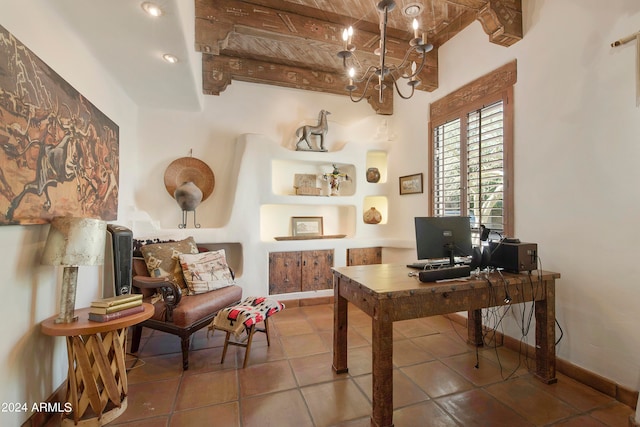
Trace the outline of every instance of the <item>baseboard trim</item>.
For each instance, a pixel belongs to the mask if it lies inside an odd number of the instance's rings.
[[[61,418],[62,414],[57,412],[34,412],[20,427],[43,427],[46,425],[55,417]],[[62,407],[66,401],[66,381],[65,381],[46,399],[46,403],[53,407]]]
[[[561,373],[606,395],[611,397],[635,410],[637,404],[639,392],[622,386],[606,378],[571,363],[561,358],[556,357],[556,371]],[[524,344],[519,340],[495,331],[495,338],[496,342],[501,343],[507,348],[514,351],[521,351]],[[457,313],[444,316],[465,327],[467,326],[467,317]],[[535,354],[535,350],[534,346],[526,344],[526,354]]]
[[[334,300],[334,296],[329,296],[327,297],[320,297],[306,298],[286,300],[281,301],[285,304],[285,306],[290,308],[295,307],[299,307],[319,305],[328,304],[332,304]],[[269,297],[277,299],[277,295],[272,295]]]

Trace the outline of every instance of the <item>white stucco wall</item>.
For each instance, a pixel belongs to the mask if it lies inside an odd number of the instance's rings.
[[[43,401],[66,380],[67,366],[66,346],[63,338],[47,337],[41,334],[39,323],[58,312],[59,291],[61,280],[61,269],[40,265],[39,258],[48,230],[48,226],[0,226],[0,265],[3,300],[2,310],[3,324],[0,342],[0,376],[3,380],[0,390],[0,402],[27,404],[29,412],[0,412],[0,426],[18,426],[31,415],[31,405]],[[69,32],[58,17],[50,11],[48,2],[38,0],[0,2],[0,23],[62,77],[119,126],[120,146],[120,183],[132,182],[137,162],[134,146],[136,138],[137,107],[103,70],[76,35]],[[101,271],[99,267],[80,267],[76,305],[80,307],[86,306],[99,295]],[[126,190],[120,192],[120,206],[132,205],[133,192]]]
[[[515,218],[517,238],[537,243],[544,268],[562,273],[557,292],[557,319],[565,334],[558,347],[558,356],[634,390],[640,386],[640,340],[633,339],[638,318],[636,307],[639,297],[635,219],[640,211],[640,200],[634,187],[639,173],[634,166],[640,147],[640,110],[635,105],[635,49],[633,43],[613,50],[610,42],[637,31],[640,4],[633,0],[621,0],[605,5],[594,0],[582,2],[567,0],[550,2],[539,0],[524,3],[525,39],[508,48],[491,44],[479,23],[474,23],[440,49],[439,89],[430,94],[421,94],[408,101],[396,100],[395,113],[389,120],[389,182],[396,183],[399,176],[420,172],[427,174],[428,103],[516,58],[518,62],[518,81],[515,87]],[[202,116],[174,116],[181,126],[160,127],[172,117],[172,112],[141,111],[141,129],[153,129],[158,138],[141,139],[141,144],[162,152],[154,166],[155,186],[162,193],[159,178],[170,159],[186,155],[193,146],[194,155],[207,158],[223,175],[229,170],[219,154],[229,153],[237,136],[246,132],[260,134],[283,146],[297,125],[314,120],[320,107],[331,110],[334,128],[346,127],[346,137],[357,144],[374,133],[371,126],[359,126],[364,121],[379,124],[381,119],[371,118],[366,106],[354,106],[340,97],[235,82],[219,97],[206,97]],[[427,213],[427,194],[400,197],[393,183],[388,190],[390,224],[379,230],[380,236],[397,242],[413,239],[412,217]],[[171,227],[177,216],[173,201],[164,194],[162,198],[139,200],[164,227]],[[214,212],[213,228],[225,228],[224,206],[205,207],[201,210]],[[246,248],[248,261],[255,264],[265,263],[264,250]],[[508,316],[506,331],[517,339],[522,335],[515,316]],[[162,135],[178,130],[186,136],[182,145],[163,140]],[[412,256],[411,251],[394,252],[393,261]],[[258,213],[242,211],[249,222]],[[249,193],[238,196],[249,199],[263,196]],[[534,336],[530,334],[527,342],[534,343]]]

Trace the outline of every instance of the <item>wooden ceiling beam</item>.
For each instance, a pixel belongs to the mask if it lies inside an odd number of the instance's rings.
[[[213,1],[197,0],[196,5],[195,35],[196,39],[195,44],[196,51],[207,53],[218,54],[224,44],[225,40],[235,28],[241,26],[276,34],[299,38],[304,42],[313,41],[332,45],[337,53],[343,46],[342,35],[345,25],[312,17],[300,15],[284,10],[274,9],[251,3],[235,0],[219,0]],[[380,36],[376,26],[373,32],[359,28],[355,30],[353,44],[357,46],[374,45],[372,49],[376,47]],[[402,60],[405,51],[404,47],[408,45],[409,38],[404,39],[388,36],[388,56],[397,60]],[[392,46],[403,46],[403,49],[392,50]],[[345,16],[344,21],[353,20]]]
[[[343,63],[337,56],[337,52],[343,49],[342,32],[347,25],[357,22],[352,42],[358,49],[356,53],[362,69],[378,64],[379,58],[372,53],[381,40],[377,24],[336,13],[360,14],[365,13],[370,17],[368,4],[359,0],[348,8],[341,4],[325,4],[330,10],[320,11],[322,2],[307,0],[195,0],[195,49],[203,53],[203,89],[206,94],[220,94],[233,79],[345,95],[347,79]],[[428,40],[435,48],[427,54],[425,66],[419,77],[422,82],[416,89],[432,91],[438,87],[438,48],[477,19],[493,43],[509,46],[522,38],[522,0],[431,0],[431,12],[425,11],[423,26],[429,25]],[[389,27],[387,35],[387,64],[400,65],[413,32],[404,29],[396,29]],[[386,96],[384,105],[377,105],[377,91],[370,89],[376,96],[369,94],[365,97],[376,111],[382,114],[392,114],[392,95]],[[401,90],[410,91],[400,82]]]
[[[478,12],[477,18],[482,25],[484,30],[490,37],[491,42],[507,47],[512,45],[523,38],[522,4],[520,0],[489,0],[486,6]]]
[[[203,92],[208,95],[219,95],[234,80],[256,83],[265,83],[285,87],[330,93],[348,96],[345,86],[343,76],[332,73],[316,71],[298,67],[278,65],[252,59],[232,57],[221,55],[202,55],[203,79]],[[378,114],[393,114],[393,94],[388,94],[382,104],[378,103],[378,92],[371,88],[365,98]],[[362,92],[354,93],[354,98],[361,96]]]

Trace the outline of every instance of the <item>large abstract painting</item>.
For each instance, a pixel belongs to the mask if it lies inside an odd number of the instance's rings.
[[[0,26],[0,225],[48,223],[52,217],[70,215],[115,220],[117,216],[118,193],[119,127],[114,123],[4,28]]]

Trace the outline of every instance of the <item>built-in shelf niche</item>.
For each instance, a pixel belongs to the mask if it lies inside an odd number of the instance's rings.
[[[366,168],[377,168],[380,174],[380,179],[378,183],[387,183],[387,152],[379,150],[372,150],[367,152],[366,159]]]
[[[355,233],[355,229],[356,207],[352,205],[313,205],[291,204],[267,204],[260,207],[260,232],[262,241],[275,241],[275,237],[292,236],[291,221],[291,217],[323,217],[323,234],[328,235],[345,235],[345,237],[352,237]]]
[[[320,196],[327,196],[330,194],[329,183],[322,178],[322,174],[330,174],[333,170],[334,163],[341,173],[345,173],[350,179],[341,182],[339,196],[353,196],[356,192],[356,169],[354,165],[327,161],[291,160],[272,160],[272,190],[274,195],[295,195],[294,183],[296,174],[303,174],[314,175],[317,177],[316,182],[317,187],[322,189]],[[300,197],[315,197],[313,196],[297,196]]]
[[[363,216],[365,212],[374,207],[380,212],[382,219],[379,224],[386,224],[388,220],[388,201],[387,197],[383,196],[365,196],[363,203],[363,209],[361,217],[361,220],[364,221]]]

